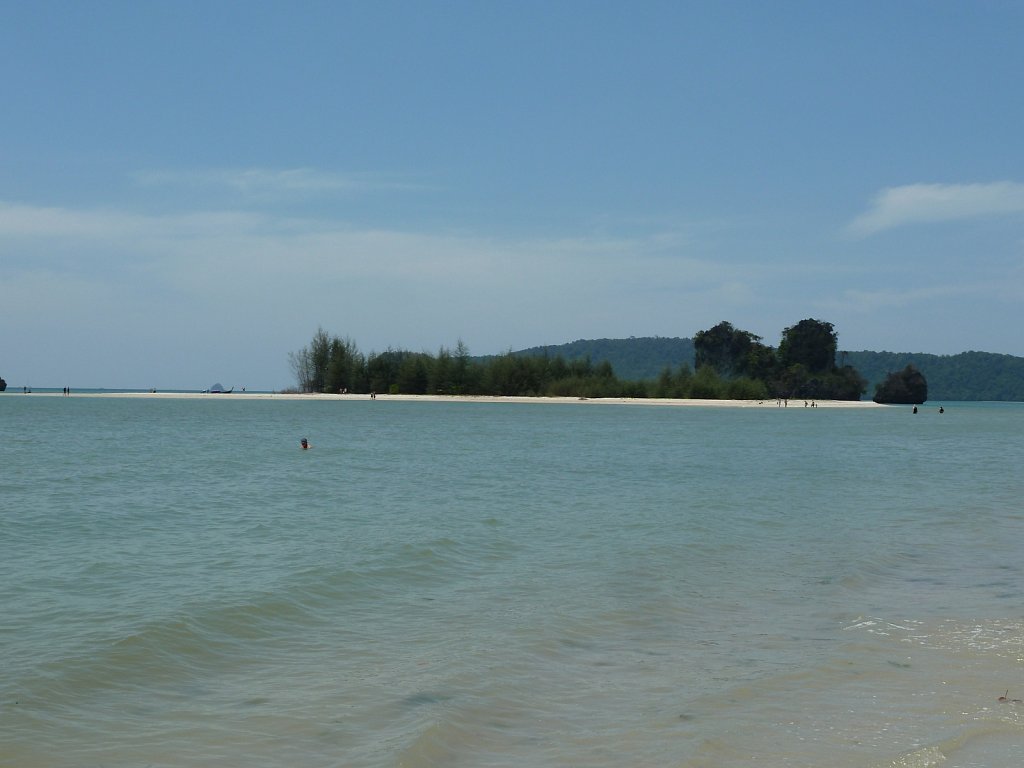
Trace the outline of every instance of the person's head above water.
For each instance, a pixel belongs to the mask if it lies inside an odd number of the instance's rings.
[[[300,441],[301,449],[305,450],[309,448],[309,444],[307,438],[303,437]]]

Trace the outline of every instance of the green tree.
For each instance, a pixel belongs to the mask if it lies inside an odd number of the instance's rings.
[[[320,392],[324,391],[330,354],[331,340],[324,328],[318,328],[310,344],[289,356],[291,365],[295,374],[299,390],[305,392]]]
[[[817,396],[808,392],[807,384],[811,377],[807,369],[803,364],[795,363],[780,371],[779,376],[773,387],[773,394],[778,397],[787,398],[799,396]]]
[[[325,392],[327,372],[330,358],[331,340],[324,328],[318,328],[310,344],[310,359],[313,371],[310,392]]]
[[[773,381],[777,380],[780,370],[778,358],[774,349],[756,342],[752,347],[747,357],[746,375],[753,379],[759,380],[770,386]]]
[[[578,378],[585,378],[593,374],[593,366],[589,355],[584,356],[570,361],[567,364],[569,375]]]
[[[509,351],[492,359],[484,370],[484,389],[488,394],[502,396],[510,396],[520,394],[523,390],[526,378],[523,374],[523,366],[517,362],[518,358]]]
[[[427,360],[429,356],[425,354],[410,354],[405,354],[398,366],[396,377],[390,384],[396,384],[399,392],[405,394],[423,395],[427,393],[429,380]],[[389,384],[389,391],[393,388]]]
[[[355,391],[358,379],[358,371],[361,366],[361,359],[355,344],[351,339],[341,339],[337,337],[333,337],[330,342],[324,389],[325,392],[336,393],[343,391]]]
[[[662,370],[654,384],[651,390],[651,395],[656,398],[667,398],[676,397],[673,393],[673,378],[671,366],[666,365]]]
[[[763,381],[746,377],[740,377],[727,382],[725,386],[725,394],[728,399],[737,400],[762,400],[768,396],[768,392],[765,384]]]
[[[783,331],[782,338],[778,350],[779,361],[784,368],[788,369],[795,365],[802,365],[810,374],[830,371],[835,368],[835,361],[838,344],[838,338],[832,323],[811,319],[805,319]]]
[[[471,359],[468,347],[461,338],[457,342],[454,354],[453,389],[453,394],[478,394],[482,392],[481,384],[482,370],[480,365]]]
[[[706,365],[699,368],[691,379],[689,397],[696,399],[721,399],[723,394],[723,381],[712,365]]]
[[[288,353],[289,362],[296,380],[297,389],[301,392],[311,392],[313,375],[311,361],[308,347],[303,347],[296,351]]]
[[[750,364],[750,356],[760,345],[761,337],[749,332],[737,329],[730,322],[723,321],[710,329],[697,332],[693,339],[695,354],[695,366],[698,370],[705,366],[711,366],[719,375],[727,378],[742,375],[748,372]]]
[[[429,367],[429,375],[428,392],[433,393],[453,394],[454,390],[455,371],[456,363],[447,347],[441,346],[437,356]]]
[[[859,400],[867,388],[867,382],[856,369],[848,365],[844,365],[831,373],[829,378],[830,388],[830,398],[840,400]]]
[[[686,398],[691,397],[692,384],[694,373],[690,365],[682,364],[673,378],[674,397],[679,398]]]
[[[392,384],[397,384],[398,372],[406,353],[389,348],[385,352],[377,354],[371,353],[367,359],[367,385],[370,390],[376,392],[392,392]]]
[[[550,380],[559,380],[571,378],[569,368],[564,358],[560,355],[551,358],[545,355],[548,362],[547,369]]]

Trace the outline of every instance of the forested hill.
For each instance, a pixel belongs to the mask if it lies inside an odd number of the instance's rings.
[[[631,337],[627,339],[607,339],[579,340],[560,345],[535,347],[514,352],[515,355],[561,357],[567,361],[589,357],[592,363],[609,362],[620,379],[630,381],[651,380],[657,378],[667,366],[677,370],[681,365],[694,366],[694,346],[691,338]]]
[[[1024,401],[1024,358],[985,352],[969,352],[943,356],[921,353],[905,353],[859,351],[840,353],[837,363],[852,365],[869,383],[865,397],[869,399],[874,393],[876,384],[884,380],[888,373],[900,371],[909,364],[921,371],[927,379],[930,401],[983,400],[1010,401]],[[529,348],[513,353],[518,355],[560,357],[568,361],[589,357],[594,365],[607,360],[621,380],[653,380],[668,366],[675,370],[681,365],[694,366],[694,342],[689,338],[635,337],[626,339],[579,340],[564,344]]]
[[[846,363],[854,367],[870,382],[868,394],[873,394],[875,383],[882,381],[889,372],[900,371],[909,364],[921,371],[927,380],[929,401],[1024,401],[1024,358],[1001,354],[973,351],[943,356],[920,353],[903,353],[860,351],[846,353]]]

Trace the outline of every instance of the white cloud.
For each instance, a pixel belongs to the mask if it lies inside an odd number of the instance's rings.
[[[198,236],[212,236],[219,232],[248,230],[255,231],[264,220],[259,215],[240,212],[222,212],[159,216],[135,214],[119,210],[97,209],[75,209],[4,203],[0,200],[0,237],[50,241],[70,238],[87,242],[110,241],[128,242],[134,239],[172,237],[186,239]]]
[[[247,198],[270,199],[317,194],[360,192],[375,190],[418,189],[419,185],[377,173],[333,173],[307,168],[281,169],[251,168],[247,169],[217,168],[186,170],[153,170],[135,174],[137,184],[150,187],[177,187],[226,189]]]
[[[665,267],[667,251],[672,267],[706,279],[723,271],[721,266],[695,260],[680,260],[683,250],[669,234],[635,238],[589,237],[540,239],[499,239],[464,232],[442,233],[353,227],[338,221],[238,211],[153,215],[102,209],[75,209],[0,203],[0,242],[6,239],[8,249],[28,256],[69,252],[80,258],[93,257],[106,263],[124,261],[166,269],[168,274],[211,263],[249,273],[327,280],[357,276],[408,281],[494,282],[519,276],[527,284],[558,276],[578,282],[584,268],[591,277],[623,273],[643,265]],[[32,269],[33,259],[27,258],[5,264],[8,270]]]
[[[916,184],[887,188],[876,195],[867,211],[855,219],[848,227],[848,233],[857,236],[867,236],[889,229],[910,224],[957,220],[999,215],[1024,213],[1024,184],[1012,182],[994,182],[971,184]]]
[[[53,207],[40,207],[0,202],[0,236],[33,238],[38,237],[54,238],[69,237],[97,238],[112,232],[123,232],[130,228],[134,217],[125,214],[96,211],[79,211]]]
[[[929,286],[931,287],[902,290],[851,290],[843,292],[841,299],[833,304],[834,307],[841,307],[846,310],[869,314],[896,308],[907,308],[925,302],[931,302],[964,293],[964,291],[954,286]]]
[[[630,316],[638,296],[650,312],[657,301],[675,307],[680,296],[722,296],[735,303],[750,294],[740,283],[741,268],[688,257],[687,250],[671,233],[629,237],[504,239],[463,232],[419,232],[355,227],[329,219],[231,211],[152,215],[124,211],[34,207],[0,203],[0,249],[14,256],[0,265],[5,285],[18,285],[27,298],[35,294],[54,313],[54,300],[100,312],[143,305],[146,315],[165,327],[174,326],[186,311],[204,316],[247,317],[256,325],[332,325],[331,316],[365,324],[350,331],[365,341],[372,334],[386,343],[418,345],[418,336],[466,334],[470,325],[499,339],[479,342],[498,349],[519,335],[525,344],[573,321],[586,328],[602,315]]]
[[[1012,304],[1006,293],[1020,294],[1019,269],[1009,275],[974,272],[971,290],[953,275],[928,274],[954,288],[929,287],[916,280],[887,275],[881,292],[878,281],[849,268],[837,278],[834,267],[791,257],[742,260],[715,237],[692,236],[693,226],[654,228],[633,236],[590,234],[573,237],[502,238],[476,232],[360,227],[332,217],[210,207],[182,213],[144,213],[132,208],[45,207],[0,200],[0,318],[22,345],[20,367],[42,376],[44,356],[37,350],[91,348],[99,338],[111,352],[107,364],[83,359],[73,368],[98,383],[145,386],[154,381],[208,385],[207,372],[234,365],[251,385],[278,386],[287,383],[286,351],[302,345],[317,326],[354,338],[366,352],[391,345],[426,350],[463,338],[476,354],[622,332],[688,335],[723,319],[765,335],[813,312],[814,303],[843,289],[831,308],[863,325],[872,314],[944,305],[947,299],[983,296],[987,306]],[[133,350],[117,359],[116,350]]]
[[[1019,286],[1011,282],[986,280],[976,281],[942,282],[902,289],[895,288],[871,289],[848,289],[830,299],[819,300],[816,305],[828,311],[848,315],[870,315],[926,307],[942,307],[960,299],[978,299],[992,301],[1011,297],[1019,292]]]

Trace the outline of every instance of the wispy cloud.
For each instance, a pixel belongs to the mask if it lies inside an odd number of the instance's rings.
[[[1024,213],[1024,183],[1001,182],[966,184],[916,184],[887,188],[876,195],[867,211],[851,222],[847,229],[854,236],[863,237],[904,225]]]
[[[340,250],[385,261],[367,267],[378,273],[390,261],[399,261],[404,269],[417,262],[464,267],[470,262],[486,260],[495,264],[526,259],[532,262],[569,262],[592,267],[602,263],[621,266],[625,260],[670,258],[675,264],[687,249],[687,239],[669,230],[632,236],[592,235],[549,238],[498,238],[464,231],[436,232],[354,226],[328,217],[282,215],[269,212],[224,209],[195,212],[155,214],[112,208],[45,207],[0,200],[0,237],[30,249],[34,243],[48,248],[68,239],[84,250],[94,245],[109,246],[112,240],[128,251],[159,243],[181,255],[236,244],[238,258],[246,257],[254,239],[277,245],[299,263],[310,254],[336,254]],[[237,252],[231,249],[221,255],[227,258]],[[719,273],[722,266],[707,264]]]
[[[183,187],[227,190],[245,197],[263,199],[338,193],[351,193],[381,190],[410,190],[424,188],[420,184],[379,173],[336,173],[308,168],[280,169],[252,168],[247,169],[213,168],[184,170],[151,170],[134,174],[136,183],[149,187]]]
[[[57,207],[44,207],[0,202],[0,236],[11,238],[18,237],[22,238],[43,237],[51,238],[68,237],[81,237],[94,238],[101,237],[110,232],[123,231],[129,227],[133,217],[118,213],[95,211],[80,211]]]
[[[589,235],[557,238],[506,238],[472,232],[360,227],[328,217],[279,215],[268,211],[217,211],[151,214],[121,209],[42,207],[0,201],[0,252],[13,256],[0,261],[0,320],[12,322],[27,312],[67,321],[84,333],[91,328],[111,339],[133,334],[135,327],[164,335],[166,344],[182,346],[195,337],[196,317],[245,318],[247,335],[267,339],[305,334],[316,322],[345,331],[370,349],[392,344],[427,347],[463,335],[468,343],[492,350],[552,337],[610,333],[633,314],[642,328],[670,329],[679,324],[680,302],[691,312],[714,317],[751,298],[753,276],[739,265],[722,265],[699,255],[672,231],[623,236]]]
[[[211,235],[226,230],[256,229],[261,220],[259,215],[241,212],[222,212],[156,216],[139,214],[117,209],[76,209],[60,207],[43,207],[0,201],[0,237],[46,240],[72,239],[85,242],[116,241],[127,242],[134,238],[172,235],[183,239],[205,234]]]
[[[177,284],[189,293],[204,294],[239,284],[262,284],[271,291],[292,283],[319,290],[341,283],[444,286],[444,290],[491,291],[515,295],[517,285],[522,292],[562,292],[568,284],[580,290],[580,275],[586,272],[592,282],[612,290],[634,271],[672,273],[674,279],[709,285],[737,277],[732,269],[690,256],[670,232],[631,237],[589,237],[538,239],[504,239],[463,232],[454,233],[356,227],[327,218],[286,216],[250,211],[213,211],[197,213],[148,214],[114,209],[79,209],[0,203],[0,242],[22,257],[4,264],[6,276],[42,268],[98,271],[102,265],[145,269],[168,285]]]
[[[845,291],[830,303],[821,303],[831,309],[862,314],[868,314],[912,307],[923,302],[933,302],[975,292],[962,286],[941,285],[903,290],[893,289],[871,290],[851,290]]]

